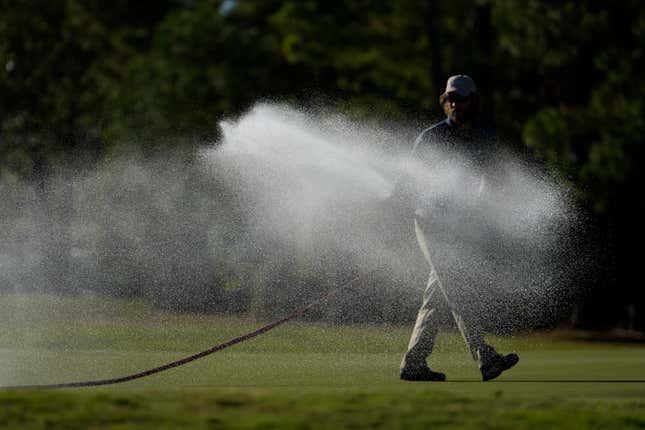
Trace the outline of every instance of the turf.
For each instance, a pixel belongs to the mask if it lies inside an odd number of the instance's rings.
[[[441,335],[431,365],[449,374],[447,383],[408,383],[398,380],[397,369],[410,327],[338,327],[298,322],[278,328],[262,337],[173,370],[125,384],[110,387],[53,391],[0,391],[0,428],[30,429],[141,428],[265,429],[408,428],[645,428],[645,346],[564,341],[547,334],[490,339],[502,351],[518,350],[521,363],[494,382],[481,383],[477,370],[458,337],[452,334]],[[248,319],[184,315],[158,311],[141,303],[128,303],[98,298],[57,299],[47,296],[0,295],[0,385],[50,383],[112,377],[158,365],[198,351],[259,326],[259,322]]]

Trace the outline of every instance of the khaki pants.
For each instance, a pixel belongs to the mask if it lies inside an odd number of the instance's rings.
[[[426,359],[431,353],[437,336],[440,319],[441,310],[447,307],[452,315],[461,334],[473,358],[478,364],[480,368],[498,354],[493,347],[485,343],[483,334],[474,318],[468,314],[469,310],[452,301],[449,292],[444,287],[432,262],[425,234],[418,219],[414,219],[415,231],[418,243],[425,258],[429,265],[430,271],[426,288],[423,297],[423,303],[418,313],[415,325],[409,342],[408,349],[401,363],[401,368],[411,368],[427,366]]]

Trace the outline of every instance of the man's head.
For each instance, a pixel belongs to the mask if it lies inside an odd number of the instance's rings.
[[[440,97],[440,102],[447,116],[458,125],[462,125],[470,123],[474,118],[477,113],[479,106],[479,100],[476,87],[474,81],[468,75],[456,75],[450,77],[447,82],[445,91]]]

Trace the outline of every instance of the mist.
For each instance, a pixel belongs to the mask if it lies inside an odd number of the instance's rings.
[[[421,129],[352,121],[342,115],[302,110],[286,105],[263,103],[255,106],[240,118],[221,122],[221,138],[198,149],[144,157],[139,154],[124,155],[85,170],[60,166],[42,183],[28,183],[6,176],[0,189],[3,240],[0,246],[0,290],[21,293],[34,292],[69,295],[92,294],[148,300],[159,307],[191,312],[252,314],[265,319],[315,299],[330,288],[360,276],[360,284],[310,317],[339,322],[399,323],[413,320],[421,300],[427,269],[414,240],[411,207],[422,208],[429,216],[442,218],[441,229],[429,235],[435,253],[453,256],[451,262],[475,267],[481,278],[477,285],[460,285],[460,289],[487,287],[470,306],[478,306],[487,316],[488,329],[503,331],[551,324],[566,315],[577,296],[575,280],[588,260],[577,239],[585,224],[569,190],[552,175],[506,151],[496,154],[496,183],[475,197],[472,190],[477,171],[467,160],[436,145],[436,163],[430,165],[410,157],[413,139]],[[402,182],[413,191],[414,203],[399,197]],[[468,224],[454,214],[467,211],[478,222]]]

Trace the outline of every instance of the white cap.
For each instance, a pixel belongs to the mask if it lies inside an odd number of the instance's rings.
[[[444,94],[455,92],[464,97],[468,97],[469,96],[477,91],[476,86],[472,78],[466,75],[456,75],[450,77],[447,82],[446,87]]]

